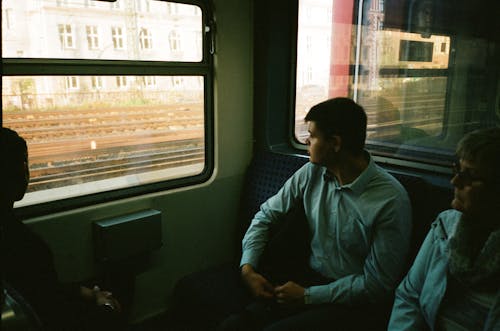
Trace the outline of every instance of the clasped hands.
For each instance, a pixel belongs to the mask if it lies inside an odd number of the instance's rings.
[[[282,285],[278,286],[274,286],[263,276],[254,270],[252,266],[248,264],[242,266],[241,272],[243,280],[253,294],[257,298],[270,299],[274,299],[281,304],[304,304],[304,295],[305,289],[295,282],[289,281]]]
[[[117,299],[113,297],[111,292],[102,290],[97,286],[90,288],[81,285],[80,290],[80,295],[85,301],[94,302],[96,306],[100,307],[102,306],[109,307],[109,309],[118,313],[121,312],[121,306]]]

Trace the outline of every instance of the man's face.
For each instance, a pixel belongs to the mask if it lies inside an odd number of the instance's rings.
[[[310,157],[310,162],[320,165],[324,166],[328,165],[328,162],[331,158],[333,150],[332,144],[330,140],[324,136],[324,134],[316,127],[316,123],[313,121],[308,121],[308,127],[309,137],[305,140],[308,146],[308,150]]]

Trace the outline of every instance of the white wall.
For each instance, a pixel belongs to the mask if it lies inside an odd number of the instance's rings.
[[[217,52],[215,56],[215,167],[213,178],[208,182],[200,185],[162,192],[79,209],[28,220],[29,225],[47,240],[54,252],[56,264],[61,280],[74,281],[91,277],[96,270],[93,255],[91,226],[93,221],[150,208],[161,210],[163,214],[163,236],[164,246],[153,254],[151,269],[136,276],[135,302],[132,313],[132,320],[136,321],[161,312],[168,307],[171,290],[177,279],[188,273],[226,260],[234,255],[233,243],[237,221],[236,217],[240,191],[245,169],[251,158],[252,146],[253,97],[252,30],[252,0],[233,1],[229,0],[215,0],[217,28]]]

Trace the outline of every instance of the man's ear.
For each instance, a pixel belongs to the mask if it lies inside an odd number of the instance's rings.
[[[341,150],[342,144],[342,138],[338,135],[332,135],[329,140],[333,150],[337,153]]]

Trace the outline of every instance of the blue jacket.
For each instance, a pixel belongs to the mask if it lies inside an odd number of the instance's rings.
[[[418,254],[412,267],[397,289],[396,296],[389,324],[388,330],[400,331],[407,330],[435,330],[436,317],[447,287],[447,275],[449,259],[449,239],[455,231],[456,225],[462,214],[455,210],[448,210],[441,213],[434,222]],[[489,312],[483,331],[500,331],[500,289],[496,295],[493,306]]]

